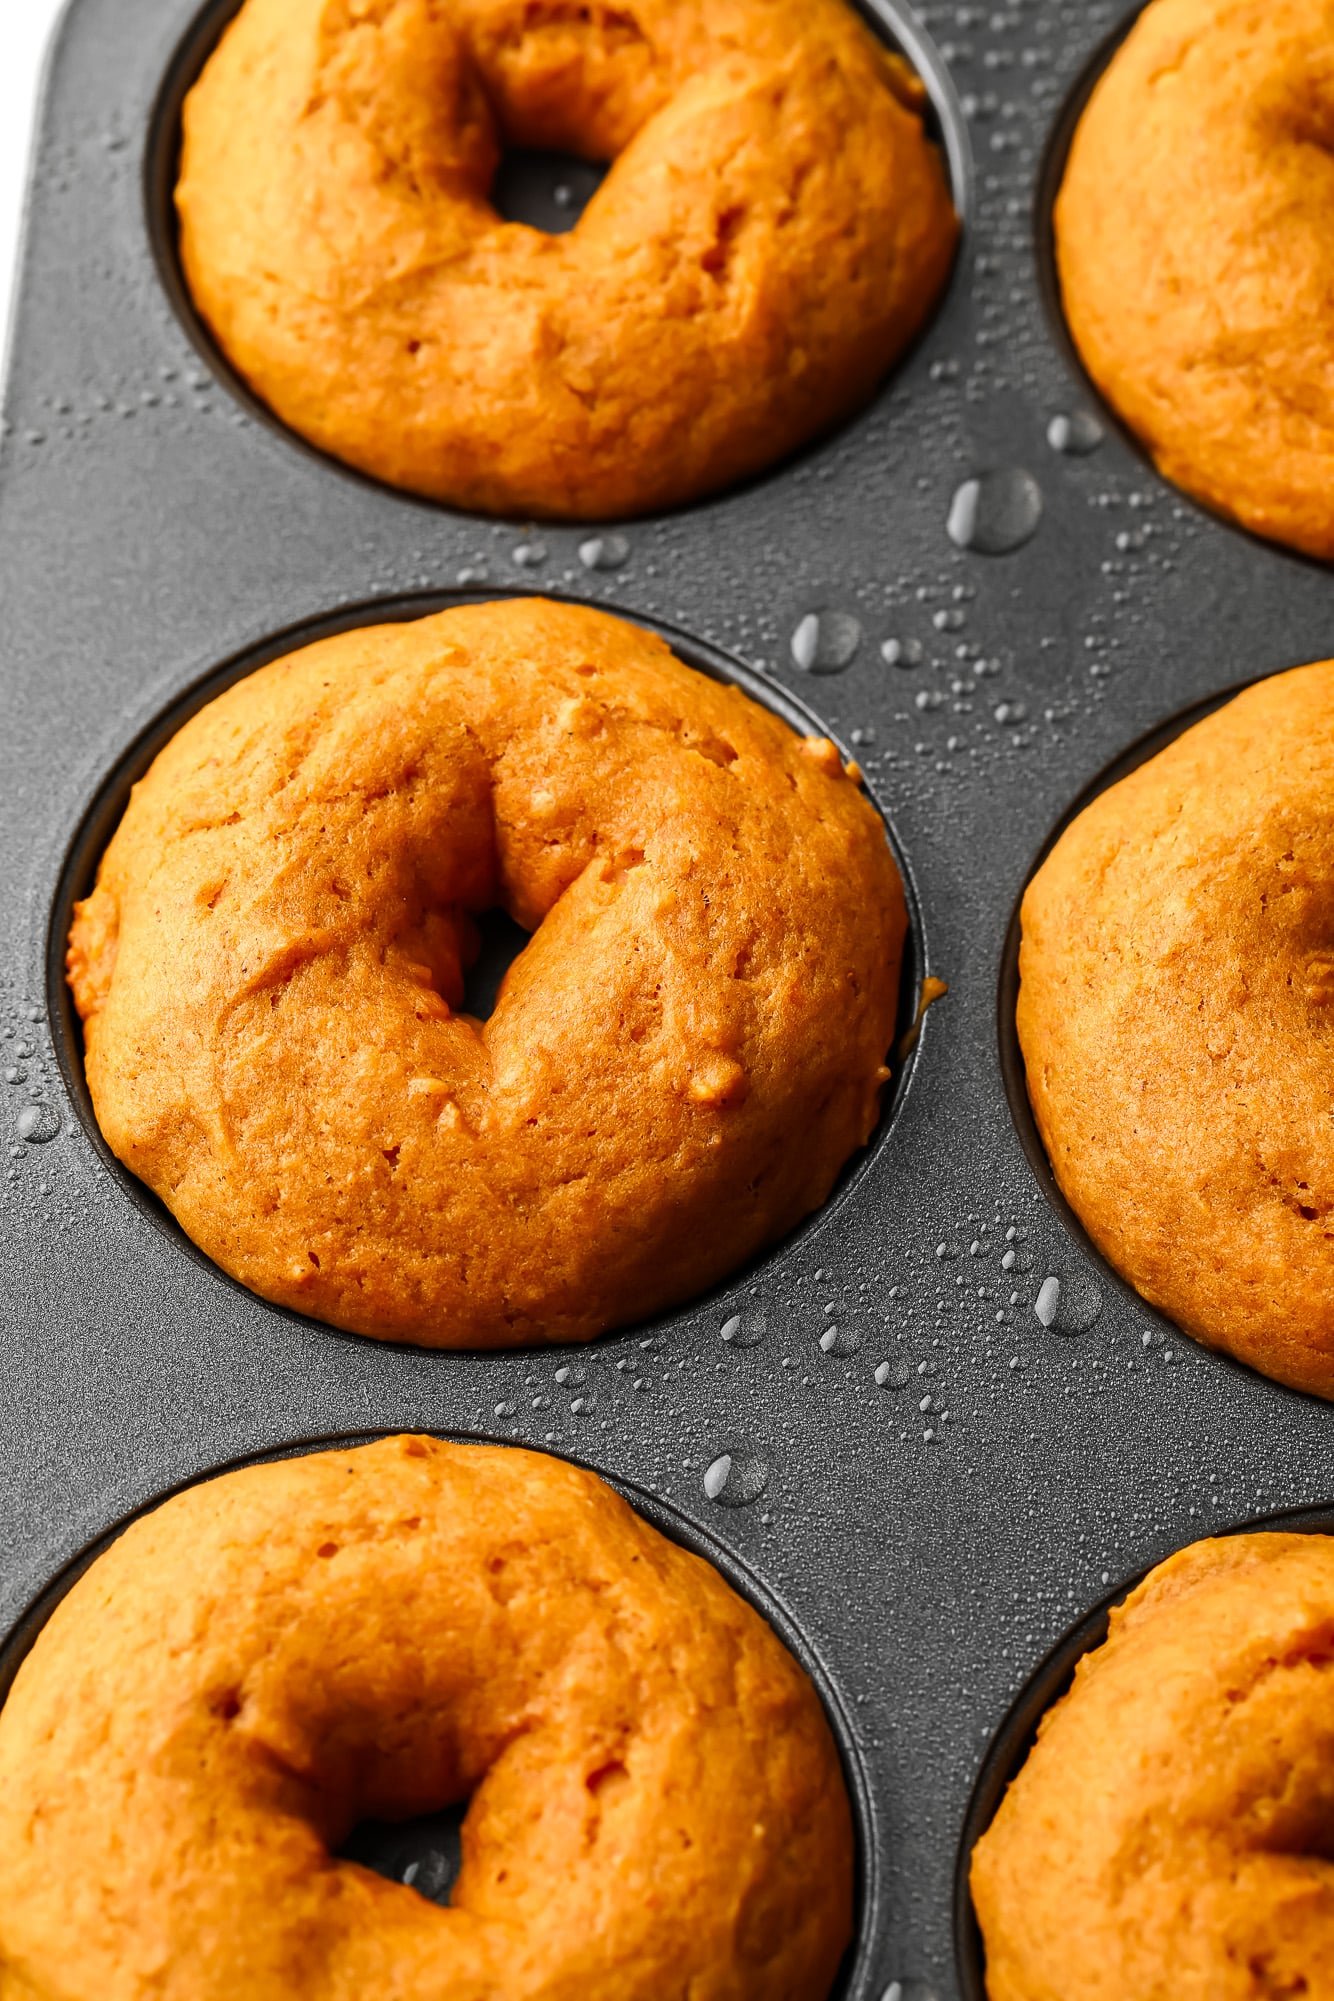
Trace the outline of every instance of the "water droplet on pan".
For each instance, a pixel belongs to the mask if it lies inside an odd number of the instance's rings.
[[[1026,544],[1036,532],[1043,513],[1043,498],[1037,482],[1030,473],[1018,467],[990,473],[965,481],[955,492],[947,520],[947,533],[958,548],[980,554],[999,555],[1014,552]]]
[[[722,1326],[720,1333],[723,1342],[738,1348],[752,1347],[760,1343],[767,1333],[767,1316],[759,1309],[749,1309],[730,1317]]]
[[[580,543],[578,551],[580,561],[586,569],[593,571],[614,571],[624,566],[631,554],[631,546],[627,538],[620,534],[613,533],[588,538]]]
[[[1085,1274],[1077,1273],[1066,1280],[1050,1275],[1043,1280],[1034,1304],[1034,1314],[1044,1328],[1063,1335],[1076,1336],[1089,1330],[1100,1316],[1103,1304],[1102,1296],[1092,1281]]]
[[[838,673],[849,667],[859,648],[862,632],[859,621],[849,613],[833,610],[806,613],[794,630],[790,642],[791,658],[800,671],[818,675]]]
[[[738,1447],[715,1458],[704,1473],[703,1484],[706,1496],[720,1506],[739,1507],[751,1504],[763,1493],[768,1483],[768,1468],[761,1456],[752,1449]]]
[[[1054,415],[1047,426],[1047,440],[1053,450],[1069,456],[1085,456],[1095,451],[1103,441],[1105,434],[1102,424],[1091,412],[1078,410],[1071,413]]]
[[[1043,1281],[1038,1293],[1034,1308],[1035,1315],[1044,1327],[1051,1328],[1054,1324],[1060,1308],[1061,1286],[1059,1279],[1054,1276],[1049,1276]]]
[[[907,670],[919,666],[924,658],[924,648],[921,642],[915,639],[902,640],[898,638],[890,638],[883,643],[880,650],[882,658],[886,664]]]
[[[423,1857],[408,1864],[401,1879],[404,1885],[415,1889],[425,1898],[438,1904],[446,1904],[449,1891],[458,1873],[457,1865],[452,1858],[441,1854],[429,1853]]]
[[[20,1138],[34,1146],[48,1143],[56,1138],[61,1128],[60,1115],[54,1107],[41,1104],[29,1104],[18,1114],[17,1127]]]

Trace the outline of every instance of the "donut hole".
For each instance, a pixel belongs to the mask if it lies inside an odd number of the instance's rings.
[[[503,910],[498,908],[482,913],[474,919],[478,942],[477,958],[465,969],[462,1011],[479,1021],[487,1021],[494,1011],[501,986],[509,969],[528,943],[530,934]]]
[[[428,915],[420,930],[424,935],[434,930],[448,934],[445,950],[432,953],[429,936],[413,934],[413,947],[422,953],[421,979],[422,991],[440,997],[452,1012],[484,1024],[494,1014],[505,978],[530,941],[532,934],[502,906],[482,910]],[[386,1160],[395,1167],[401,1149],[396,1145],[384,1150]]]
[[[398,1822],[370,1819],[359,1822],[335,1852],[340,1859],[353,1861],[386,1880],[411,1888],[426,1900],[440,1907],[448,1907],[462,1865],[462,1828],[468,1809],[467,1800],[425,1815]]]
[[[505,221],[524,224],[549,235],[562,235],[572,230],[607,174],[607,163],[593,163],[563,152],[514,147],[505,149],[490,189],[491,204]]]

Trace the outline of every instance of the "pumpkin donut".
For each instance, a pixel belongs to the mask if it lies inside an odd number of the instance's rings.
[[[684,502],[757,472],[860,406],[930,314],[949,271],[958,230],[942,162],[923,131],[921,84],[838,0],[247,0],[187,99],[177,200],[184,274],[199,310],[234,367],[286,424],[323,450],[388,483],[472,509],[533,517],[625,516]],[[614,165],[574,231],[557,237],[501,220],[487,198],[503,146],[561,150]]]
[[[367,2001],[504,2001],[824,2000],[851,1934],[853,1839],[839,1757],[815,1690],[767,1625],[705,1562],[663,1539],[593,1475],[536,1453],[405,1437],[231,1472],[186,1491],[137,1522],[79,1579],[41,1632],[0,1715],[0,1994],[24,2001]],[[466,1800],[462,1868],[446,1910],[336,1854],[358,1821],[406,1819]]]
[[[265,1297],[355,1332],[443,1347],[575,1341],[656,1312],[716,1283],[817,1208],[875,1124],[897,1006],[906,901],[882,822],[827,739],[803,739],[744,695],[680,664],[657,636],[580,606],[516,599],[343,634],[250,674],[184,724],[137,787],[69,936],[69,976],[84,1025],[88,1084],[105,1139],[221,1267]],[[461,1012],[477,914],[499,904],[532,934],[485,1025]]]
[[[1152,455],[1165,477],[1248,529],[1324,559],[1334,558],[1334,66],[1334,0],[1152,0],[1105,71],[1077,128],[1055,210],[1056,245],[1066,316],[1092,378]]]
[[[1080,1662],[1070,1692],[1044,1717],[1035,1747],[972,1856],[971,1887],[985,1947],[989,2001],[1267,2001],[1334,2001],[1334,1896],[1329,1831],[1334,1813],[1334,1718],[1330,1698],[1334,1596],[1334,1540],[1325,1535],[1254,1533],[1198,1543],[1161,1564],[1111,1616],[1109,1638]]]
[[[1196,1337],[1295,1387],[1334,1397],[1334,662],[1266,679],[1194,727],[1079,814],[1035,876],[1022,902],[1018,1028],[1033,1109],[1058,1183],[1095,1243],[1137,1290]]]

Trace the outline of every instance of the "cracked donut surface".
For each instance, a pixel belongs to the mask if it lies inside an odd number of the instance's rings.
[[[443,1347],[579,1340],[661,1310],[715,1283],[816,1209],[875,1125],[895,1018],[907,908],[883,823],[827,739],[804,739],[740,692],[684,666],[658,637],[598,611],[518,599],[344,633],[249,674],[185,724],[142,779],[72,925],[68,961],[96,1115],[108,1143],[223,1268],[265,1297],[355,1332]],[[485,1024],[461,1012],[477,914],[498,905],[532,933]]]
[[[706,1562],[666,1541],[591,1473],[535,1453],[403,1437],[230,1472],[187,1490],[131,1526],[78,1581],[41,1631],[0,1714],[0,1994],[24,2001],[269,2001],[439,2001],[667,2001],[824,2001],[851,1933],[853,1838],[839,1757],[815,1689],[769,1627]],[[362,1819],[401,1820],[467,1801],[461,1871],[446,1910],[334,1853]]]
[[[1090,374],[1169,479],[1250,530],[1329,561],[1334,554],[1334,0],[1152,0],[1110,62],[1076,130],[1055,211],[1056,244],[1066,317]]]
[[[1112,1616],[1108,1640],[1080,1662],[1071,1691],[1043,1718],[1036,1745],[973,1855],[970,1884],[985,1943],[988,2001],[1256,2001],[1331,2001],[1334,1996],[1334,1540],[1324,1535],[1254,1533],[1198,1543],[1159,1565]]]
[[[560,517],[628,515],[682,502],[756,472],[859,407],[926,319],[948,276],[958,229],[943,165],[923,130],[921,84],[839,0],[245,0],[187,101],[177,201],[184,272],[196,303],[233,366],[287,424],[324,450],[396,486],[479,510]],[[552,149],[614,164],[573,231],[560,237],[500,219],[488,196],[503,147]]]
[[[1289,1385],[1334,1397],[1334,663],[1318,663],[1256,684],[1097,798],[1072,821],[1023,897],[1018,1026],[1034,1113],[1058,1183],[1097,1246],[1138,1291],[1192,1334]]]

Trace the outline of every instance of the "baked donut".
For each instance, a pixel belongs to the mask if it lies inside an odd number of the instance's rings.
[[[882,822],[827,739],[802,739],[744,695],[680,664],[658,636],[580,606],[515,599],[342,634],[250,674],[184,724],[138,786],[70,932],[69,973],[85,1034],[88,1084],[105,1139],[217,1264],[265,1297],[355,1332],[443,1347],[575,1341],[654,1313],[719,1281],[825,1201],[842,1166],[874,1128],[896,1012],[906,902]],[[477,914],[499,904],[532,933],[485,1025],[461,1012]]]
[[[1330,2001],[1334,1994],[1334,1889],[1329,1858],[1334,1799],[1334,1712],[1330,1704],[1331,1636],[1334,1631],[1334,1543],[1325,1535],[1250,1534],[1197,1543],[1156,1568],[1112,1617],[1108,1641],[1080,1662],[1071,1691],[1044,1717],[1035,1747],[972,1856],[971,1887],[985,1947],[989,2001],[1277,2001]]]
[[[1329,0],[1151,0],[1098,83],[1074,137],[1054,217],[1060,279],[1069,327],[1093,380],[1148,449],[1165,477],[1246,528],[1326,560],[1334,556],[1334,133],[1334,4]]]
[[[625,516],[684,502],[757,472],[860,406],[933,309],[951,265],[958,228],[942,163],[923,130],[920,82],[837,0],[330,0],[246,0],[186,102],[178,199],[183,270],[197,307],[232,365],[286,424],[322,449],[392,485],[472,509],[529,516]],[[502,146],[564,150],[613,167],[572,234],[556,237],[500,219],[487,198]]]
[[[406,1437],[233,1471],[186,1491],[136,1523],[78,1581],[40,1634],[0,1715],[0,1994],[24,2001],[365,2001],[372,1996],[404,2001],[665,2001],[823,2001],[851,1934],[853,1835],[838,1755],[815,1690],[767,1625],[705,1562],[663,1539],[592,1474],[535,1453]],[[407,1819],[466,1799],[461,1868],[448,1911],[336,1854],[361,1819]]]
[[[1018,1027],[1033,1110],[1058,1184],[1096,1245],[1137,1291],[1194,1335],[1289,1385],[1334,1397],[1334,663],[1298,669],[1261,682],[1194,727],[1079,813],[1035,876],[1022,902]]]

